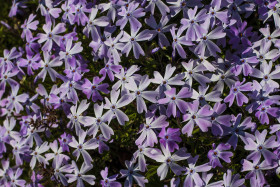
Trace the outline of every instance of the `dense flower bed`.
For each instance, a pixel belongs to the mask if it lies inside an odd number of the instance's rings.
[[[280,99],[279,90],[280,68],[279,64],[280,50],[280,0],[103,0],[13,0],[9,8],[9,12],[1,22],[0,36],[2,55],[0,59],[0,161],[0,186],[86,186],[90,185],[103,186],[191,186],[234,186],[276,186],[280,184]]]

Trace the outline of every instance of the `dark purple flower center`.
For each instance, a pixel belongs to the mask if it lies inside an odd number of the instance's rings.
[[[64,139],[63,138],[63,142],[66,142],[68,140]]]
[[[266,76],[265,74],[264,79],[266,79],[267,81],[268,77],[267,74]]]
[[[259,166],[255,166],[255,169],[259,169]]]
[[[102,121],[99,119],[97,119],[97,122],[100,123]]]
[[[78,174],[78,177],[81,177],[81,174]]]
[[[211,120],[215,120],[215,117],[213,116],[212,115]]]
[[[156,30],[159,32],[161,32],[161,29],[159,28]]]
[[[137,95],[140,95],[140,91],[137,91]]]
[[[6,79],[9,77],[6,75],[3,77]]]
[[[263,111],[265,111],[265,108],[263,107],[260,109]]]
[[[218,154],[215,150],[214,153],[214,155],[217,155]]]
[[[168,139],[170,137],[167,135],[166,134],[165,139]]]
[[[131,41],[134,41],[136,39],[132,38],[131,37]]]
[[[48,64],[46,64],[45,67],[48,67]]]
[[[93,90],[97,88],[96,87],[94,84],[92,87]]]
[[[174,42],[177,42],[177,39],[175,37]]]
[[[164,81],[163,80],[163,84],[166,84],[168,82]]]
[[[260,59],[263,59],[263,56],[261,54]]]
[[[206,40],[208,38],[205,36],[204,35],[203,40]]]
[[[81,149],[82,149],[82,145],[79,145],[78,148]]]
[[[127,16],[130,16],[130,13],[127,13]]]
[[[115,109],[116,108],[114,104],[112,107],[112,109]]]
[[[196,116],[194,115],[193,114],[192,119],[196,119]]]

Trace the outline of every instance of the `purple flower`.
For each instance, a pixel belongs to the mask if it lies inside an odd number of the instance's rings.
[[[140,68],[136,65],[132,65],[130,68],[125,71],[125,70],[123,67],[120,72],[120,73],[115,75],[115,77],[119,79],[113,86],[112,89],[117,90],[121,87],[121,94],[123,95],[128,93],[127,88],[126,90],[126,85],[131,81],[132,81],[133,78],[134,80],[134,74],[135,72],[140,70]]]
[[[145,54],[142,48],[138,42],[141,41],[149,40],[150,39],[152,35],[146,30],[143,31],[138,34],[140,28],[139,28],[135,30],[131,29],[131,35],[124,31],[123,34],[122,38],[118,41],[126,43],[123,47],[122,49],[122,53],[126,53],[126,55],[127,57],[132,48],[133,49],[134,57],[137,59],[139,59],[140,54],[143,56],[145,56]]]
[[[248,141],[246,142],[245,143],[245,150],[252,151],[247,157],[247,159],[254,160],[259,160],[261,157],[262,154],[265,159],[265,160],[268,164],[272,165],[277,159],[276,155],[268,150],[268,149],[273,148],[275,148],[279,146],[279,142],[276,141],[276,136],[274,135],[265,140],[267,134],[267,130],[263,130],[261,133],[257,130],[255,133],[256,142],[252,139],[249,136],[246,140]]]
[[[17,113],[19,113],[22,109],[23,111],[23,106],[20,104],[26,102],[26,101],[29,97],[28,94],[24,93],[23,93],[19,95],[18,94],[19,89],[19,85],[15,85],[17,86],[12,87],[12,92],[11,94],[8,98],[7,109],[12,110],[15,108],[16,112]]]
[[[263,86],[268,85],[271,87],[275,88],[279,88],[279,83],[276,83],[278,82],[273,80],[276,79],[276,80],[280,79],[280,66],[276,66],[276,68],[273,72],[272,70],[273,62],[271,61],[268,63],[265,61],[261,63],[260,68],[261,69],[254,68],[252,72],[251,76],[254,77],[262,79],[260,83]]]
[[[248,103],[249,100],[248,99],[242,92],[243,91],[251,91],[252,89],[252,83],[250,82],[246,82],[248,83],[242,84],[246,81],[245,80],[244,78],[242,82],[239,81],[235,82],[235,85],[231,87],[230,93],[224,100],[224,102],[228,103],[229,101],[229,106],[233,106],[232,105],[236,97],[238,107],[239,106],[242,106],[244,102],[245,103]]]
[[[72,182],[77,181],[77,186],[84,186],[83,180],[84,181],[85,181],[91,185],[94,185],[95,183],[95,181],[93,181],[97,178],[93,175],[86,175],[86,172],[90,171],[93,167],[93,165],[92,164],[88,165],[84,162],[82,165],[80,171],[75,161],[72,161],[72,165],[74,172],[74,174],[68,174],[64,175],[68,178],[68,183],[74,183]]]
[[[102,186],[103,187],[120,187],[122,186],[121,183],[117,182],[116,180],[118,176],[118,174],[108,177],[108,169],[106,166],[105,169],[100,172],[101,176],[102,176],[103,180],[100,181],[100,183]]]
[[[231,146],[230,144],[222,144],[224,143],[219,144],[216,148],[215,142],[213,145],[213,149],[209,151],[207,155],[210,161],[211,166],[214,168],[219,167],[223,167],[220,161],[220,159],[224,160],[225,162],[229,163],[231,162],[230,157],[234,156],[233,155],[233,153],[229,151],[225,151],[225,150],[229,150]]]
[[[146,118],[146,123],[142,125],[142,129],[138,132],[141,133],[141,134],[137,140],[135,141],[136,145],[144,145],[152,147],[154,146],[154,143],[158,143],[158,141],[156,133],[155,134],[154,129],[160,129],[164,127],[168,126],[169,123],[166,120],[167,117],[163,115],[162,115],[157,118],[152,117],[148,116]]]
[[[12,60],[16,59],[22,55],[17,51],[17,50],[14,46],[10,51],[6,49],[4,51],[4,57],[0,57],[0,68],[5,67],[9,70],[13,69],[14,65],[15,66],[12,61]]]
[[[45,53],[46,51],[50,52],[52,48],[53,44],[53,40],[59,47],[60,43],[60,37],[58,34],[62,33],[66,31],[65,25],[66,24],[62,23],[57,24],[52,30],[52,26],[49,22],[49,24],[45,24],[43,27],[43,31],[44,30],[46,34],[38,34],[38,36],[40,39],[39,38],[38,43],[42,43],[45,42],[44,47],[43,45],[42,49]]]
[[[20,139],[21,138],[17,138],[17,140],[12,140],[11,139],[10,144],[13,148],[13,154],[15,157],[17,167],[18,166],[23,164],[23,155],[27,153],[28,153],[29,149],[29,147],[30,146],[26,145],[25,140],[24,138]]]
[[[91,166],[91,162],[93,161],[90,155],[86,150],[92,150],[97,148],[98,146],[99,145],[95,143],[93,139],[91,139],[85,142],[86,134],[87,136],[87,131],[83,131],[82,129],[78,132],[77,137],[78,135],[78,143],[77,140],[73,137],[72,136],[72,140],[69,144],[70,147],[75,148],[75,150],[72,154],[76,157],[77,157],[77,161],[79,159],[80,155],[81,154],[82,154],[84,162],[87,166]]]
[[[201,108],[199,110],[199,101],[196,100],[194,101],[188,105],[188,113],[183,116],[183,118],[184,122],[188,121],[186,125],[182,128],[182,133],[184,134],[188,133],[187,134],[189,137],[192,136],[193,128],[194,130],[194,125],[196,125],[202,130],[200,131],[206,132],[208,131],[208,127],[211,127],[210,117],[213,113],[214,112],[210,110],[210,106],[209,105],[205,105]]]
[[[138,161],[139,169],[141,172],[145,172],[147,170],[147,166],[145,158],[145,156],[152,158],[153,156],[156,152],[161,152],[157,149],[147,147],[145,144],[143,145],[138,146],[138,150],[133,154],[133,158],[136,160],[138,157]]]
[[[129,119],[126,114],[119,109],[126,105],[128,105],[132,100],[131,96],[127,95],[122,96],[118,101],[118,99],[120,94],[120,90],[117,91],[113,90],[112,90],[110,94],[111,98],[110,96],[111,101],[106,97],[105,99],[106,103],[104,106],[104,108],[108,110],[105,114],[104,116],[107,116],[104,118],[108,119],[109,122],[109,124],[113,117],[116,117],[120,125],[124,125],[125,123],[125,121],[129,121]]]
[[[100,75],[101,73],[102,77],[101,79],[105,79],[106,77],[107,74],[108,76],[110,80],[110,81],[114,81],[115,76],[114,73],[118,74],[119,73],[121,68],[122,68],[122,66],[113,64],[110,62],[109,62],[105,64],[105,67],[100,70],[99,73]]]
[[[262,185],[266,184],[266,179],[265,181],[264,175],[262,171],[263,170],[269,170],[274,168],[277,167],[277,163],[271,164],[270,164],[265,160],[261,162],[260,161],[260,157],[253,159],[253,162],[247,161],[249,160],[244,159],[242,163],[242,167],[241,172],[250,171],[246,174],[245,179],[251,179],[251,185],[253,179],[253,182],[258,184],[259,185],[264,186]]]
[[[211,40],[222,38],[226,36],[226,34],[223,30],[222,26],[219,26],[210,32],[209,31],[210,21],[209,19],[205,19],[207,20],[201,25],[203,29],[206,31],[202,33],[202,38],[201,36],[198,40],[199,43],[195,48],[194,52],[200,54],[200,55],[205,54],[205,50],[207,52],[209,52],[209,55],[214,56],[216,56],[216,52],[221,53],[221,52],[220,48]],[[206,50],[207,48],[207,51]]]
[[[214,102],[216,103],[222,101],[221,97],[220,99],[221,92],[217,90],[215,91],[211,91],[210,93],[206,94],[207,90],[208,92],[209,86],[205,87],[201,86],[198,87],[199,91],[198,93],[196,90],[192,89],[192,94],[191,98],[196,100],[200,100],[198,101],[203,105],[208,104],[208,102]]]
[[[224,181],[223,181],[225,186],[233,186],[237,187],[241,186],[245,183],[245,179],[240,179],[240,174],[238,174],[232,175],[232,171],[228,169],[226,174],[225,172],[223,176]]]
[[[175,24],[166,25],[170,19],[170,16],[162,16],[162,17],[159,23],[157,24],[155,19],[154,16],[151,15],[150,17],[145,19],[145,23],[150,26],[154,30],[149,30],[149,33],[152,35],[150,39],[148,40],[151,40],[157,36],[158,36],[158,43],[161,48],[170,46],[170,42],[169,41],[165,35],[164,33],[169,32],[172,27],[177,25]]]
[[[182,36],[181,38],[181,36],[183,32],[184,31],[182,27],[179,28],[176,34],[175,32],[177,29],[173,26],[170,30],[173,40],[172,45],[173,50],[172,54],[173,58],[175,58],[176,52],[177,49],[179,55],[183,58],[185,59],[186,57],[186,53],[182,46],[182,44],[188,46],[194,45],[193,44],[192,42],[187,40],[187,38]]]
[[[29,18],[27,19],[29,20],[25,20],[24,24],[21,27],[23,30],[21,37],[22,39],[27,38],[31,38],[29,39],[33,38],[32,33],[30,30],[35,30],[33,31],[37,30],[37,26],[39,23],[39,21],[38,20],[34,21],[34,20],[36,16],[37,15],[30,14]]]
[[[73,166],[69,164],[63,165],[62,166],[63,162],[63,157],[57,157],[59,158],[55,161],[53,161],[52,167],[54,170],[54,176],[58,181],[59,179],[61,183],[65,186],[69,185],[68,184],[67,178],[65,177],[64,173],[72,173],[73,169]]]
[[[181,149],[177,151],[172,155],[171,154],[168,148],[168,145],[166,148],[161,144],[160,144],[162,152],[162,153],[156,151],[152,158],[158,162],[163,163],[158,167],[157,172],[157,173],[160,178],[160,180],[162,180],[166,178],[169,168],[170,168],[175,175],[180,175],[183,170],[184,172],[184,168],[177,164],[176,162],[179,161],[188,159],[191,156],[187,153],[185,148],[181,148]]]
[[[63,148],[62,147],[58,147],[58,143],[56,139],[55,141],[49,144],[49,146],[53,152],[54,153],[49,153],[45,154],[47,162],[48,161],[52,159],[53,159],[53,163],[57,163],[57,160],[60,160],[60,161],[65,160],[70,160],[70,157],[62,153],[63,152]],[[61,157],[61,160],[60,159]]]
[[[209,78],[199,72],[203,72],[205,69],[203,65],[197,63],[196,61],[190,60],[188,63],[184,62],[182,62],[182,66],[185,68],[186,72],[184,72],[184,74],[186,81],[187,85],[192,86],[193,82],[193,78],[195,80],[199,83],[204,87],[206,87],[206,83],[210,83],[211,82]]]
[[[67,40],[65,52],[64,51],[60,51],[59,53],[60,57],[60,60],[64,59],[65,63],[66,68],[67,67],[69,66],[68,64],[72,63],[75,53],[76,54],[80,53],[83,49],[83,47],[81,47],[82,42],[78,42],[73,45],[72,42],[74,40],[70,39],[68,40]]]
[[[186,34],[186,39],[188,40],[195,41],[203,36],[204,35],[202,34],[206,32],[203,27],[200,26],[200,23],[204,22],[207,17],[208,17],[206,13],[207,10],[205,9],[200,10],[200,12],[196,15],[198,7],[196,5],[194,9],[189,9],[188,12],[188,16],[187,20],[186,18],[181,19],[182,28],[183,30],[187,29]]]
[[[148,0],[151,2],[146,6],[146,10],[151,12],[152,15],[154,15],[155,6],[157,6],[162,16],[163,14],[163,16],[170,12],[170,10],[168,6],[164,4],[161,0]]]
[[[126,6],[122,6],[120,9],[120,12],[117,14],[122,17],[116,23],[117,26],[120,26],[120,29],[123,30],[123,29],[129,20],[131,30],[136,31],[134,30],[139,30],[142,26],[142,24],[136,19],[142,17],[146,14],[145,13],[143,8],[138,8],[139,4],[140,3],[134,2],[130,2],[126,8]]]
[[[107,83],[101,84],[100,84],[103,80],[103,79],[96,76],[95,78],[94,76],[92,83],[87,79],[85,79],[83,86],[82,84],[83,91],[87,96],[87,97],[89,100],[91,96],[92,97],[92,101],[96,102],[98,100],[103,100],[103,98],[100,94],[99,91],[100,91],[107,94],[109,93],[109,90],[107,89],[109,85]]]
[[[91,11],[91,9],[89,9],[86,7],[86,3],[78,2],[80,3],[78,3],[74,5],[75,9],[75,15],[72,21],[72,23],[77,23],[79,25],[81,24],[83,26],[88,22],[88,18],[85,13],[90,13]]]
[[[15,170],[15,173],[13,169],[9,169],[7,174],[8,174],[10,181],[6,184],[9,186],[15,187],[16,186],[24,186],[26,182],[25,180],[21,179],[18,178],[22,175],[23,169],[19,168],[17,168],[16,172]]]
[[[139,84],[137,85],[135,80],[134,79],[130,79],[130,80],[126,85],[126,89],[131,91],[133,92],[128,94],[131,95],[131,96],[133,100],[136,98],[137,107],[137,111],[138,113],[142,113],[143,111],[147,112],[147,107],[144,100],[145,99],[153,103],[157,103],[156,98],[158,96],[158,92],[156,91],[145,91],[145,90],[149,85],[151,81],[147,75],[146,75],[142,77],[141,78]]]
[[[91,32],[91,36],[94,41],[96,41],[98,38],[98,32],[97,28],[100,27],[105,27],[109,25],[109,21],[108,17],[104,16],[97,18],[96,19],[97,12],[98,14],[98,9],[96,8],[92,8],[89,20],[87,26],[84,28],[83,33],[84,33],[88,36]]]
[[[134,161],[130,161],[126,160],[125,163],[127,170],[123,169],[120,170],[121,176],[122,174],[121,178],[127,177],[126,178],[124,184],[125,187],[129,187],[132,186],[133,182],[133,179],[136,180],[137,184],[140,186],[145,186],[145,183],[148,183],[148,180],[143,176],[138,173],[139,171],[139,167],[137,163],[134,167],[135,162]]]
[[[265,123],[269,125],[269,118],[268,114],[274,117],[280,116],[279,115],[279,108],[270,106],[274,104],[274,101],[269,99],[261,103],[259,107],[256,109],[257,111],[255,114],[256,117],[260,120],[261,124],[265,124]]]
[[[36,146],[35,151],[34,149],[30,155],[32,155],[32,158],[30,162],[30,166],[32,170],[33,170],[36,165],[37,160],[39,161],[37,162],[44,164],[44,167],[49,164],[45,157],[40,154],[42,154],[49,150],[50,147],[48,146],[48,142],[44,142],[42,145],[38,146]]]
[[[166,96],[167,97],[159,100],[158,99],[158,103],[161,104],[167,104],[168,102],[168,107],[166,113],[168,117],[170,117],[172,113],[173,117],[175,117],[177,116],[177,112],[176,108],[178,107],[178,108],[182,114],[186,114],[185,113],[188,107],[188,103],[182,100],[183,98],[187,98],[191,97],[192,93],[189,88],[184,87],[178,92],[180,93],[176,94],[176,90],[175,88],[171,88],[171,89],[164,92]]]
[[[43,54],[44,58],[44,62],[43,60],[40,61],[41,67],[42,69],[40,73],[36,76],[35,81],[39,78],[42,78],[44,83],[44,81],[48,72],[49,76],[50,75],[52,81],[55,82],[58,75],[58,73],[52,68],[54,67],[58,67],[62,65],[62,61],[59,61],[59,56],[58,56],[51,60],[51,57],[49,53],[48,52],[44,52]]]
[[[231,135],[231,136],[227,142],[229,144],[235,149],[236,149],[238,141],[238,138],[242,138],[240,139],[245,143],[247,143],[246,139],[249,138],[254,139],[254,136],[251,134],[244,131],[250,128],[252,129],[255,128],[256,124],[257,123],[252,122],[252,118],[250,117],[245,118],[241,123],[242,114],[238,114],[232,126],[224,126],[222,127],[224,130],[223,136],[227,135]]]
[[[184,74],[176,74],[173,78],[172,76],[174,73],[176,69],[176,67],[172,67],[171,64],[168,64],[165,69],[165,73],[163,78],[162,76],[158,71],[154,71],[154,79],[151,79],[151,82],[155,84],[159,84],[159,87],[156,89],[158,90],[161,97],[165,96],[164,95],[164,91],[172,89],[171,88],[171,86],[178,85],[183,85],[184,83],[185,82],[181,81],[184,77]]]
[[[175,128],[169,128],[166,130],[164,126],[158,136],[158,137],[162,138],[160,139],[160,143],[166,147],[168,146],[170,151],[173,152],[174,152],[175,149],[179,150],[179,145],[175,142],[180,142],[183,140],[180,137],[180,130],[179,128],[173,129]]]
[[[197,186],[202,186],[205,184],[198,173],[199,172],[206,172],[210,170],[211,169],[211,165],[208,164],[210,163],[206,163],[202,165],[198,166],[196,166],[196,163],[199,157],[198,154],[197,156],[188,158],[187,160],[188,162],[188,167],[185,168],[186,171],[184,175],[186,175],[186,177],[184,181],[184,186],[188,186],[192,187]]]
[[[114,134],[114,132],[112,128],[107,124],[106,125],[107,120],[104,116],[103,114],[102,116],[104,105],[103,107],[103,102],[101,105],[95,104],[94,103],[94,107],[95,117],[90,117],[87,119],[86,120],[85,126],[90,126],[90,128],[88,132],[88,134],[93,135],[91,136],[96,137],[98,130],[99,132],[100,130],[105,139],[110,139],[112,134],[113,136]]]
[[[28,55],[27,53],[27,59],[20,58],[22,59],[18,60],[20,61],[19,66],[22,67],[27,67],[27,74],[31,76],[32,75],[34,75],[33,69],[34,70],[40,69],[38,68],[42,66],[40,65],[42,64],[38,63],[41,59],[40,54],[37,54],[33,56],[34,55]]]
[[[69,152],[69,148],[68,144],[72,141],[72,136],[70,134],[66,134],[65,132],[60,136],[62,137],[58,139],[60,143],[61,148],[62,146],[62,150],[63,152],[65,151]]]

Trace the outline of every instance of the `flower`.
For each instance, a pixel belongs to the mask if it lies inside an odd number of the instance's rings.
[[[277,159],[276,155],[268,150],[268,149],[273,148],[275,148],[279,146],[279,142],[276,141],[276,137],[275,135],[271,136],[266,140],[265,139],[267,134],[267,130],[263,130],[261,133],[257,130],[256,129],[255,135],[256,143],[255,140],[250,138],[251,137],[246,138],[247,142],[245,142],[245,150],[252,151],[247,157],[247,159],[254,160],[260,160],[262,154],[265,159],[266,162],[270,165],[272,165]]]
[[[183,122],[184,122],[188,121],[186,125],[182,128],[182,133],[184,134],[188,133],[187,134],[189,137],[192,136],[193,128],[194,130],[194,125],[197,125],[203,132],[207,132],[208,131],[208,127],[211,127],[210,117],[213,113],[214,112],[210,110],[210,106],[209,105],[205,105],[201,108],[199,110],[199,101],[196,100],[194,101],[188,105],[188,113],[183,116]]]
[[[82,154],[84,162],[87,166],[91,166],[92,159],[90,155],[86,150],[92,150],[97,148],[98,146],[99,145],[95,143],[93,139],[91,139],[85,142],[86,134],[87,136],[87,131],[83,131],[82,129],[80,130],[79,131],[77,135],[78,137],[78,143],[74,136],[73,135],[72,140],[69,144],[70,147],[75,148],[75,150],[72,154],[76,157],[77,157],[77,161],[79,159],[80,155],[81,154]],[[76,175],[76,172],[75,173]]]
[[[129,95],[125,95],[123,96],[118,100],[120,94],[120,90],[117,91],[113,90],[112,90],[110,94],[111,98],[110,96],[111,101],[106,97],[105,99],[106,103],[104,106],[104,108],[108,110],[105,114],[106,117],[105,118],[110,122],[113,117],[115,116],[117,119],[120,125],[124,125],[125,123],[125,121],[129,121],[129,119],[126,114],[119,109],[120,108],[128,104],[132,101],[132,99]]]
[[[167,116],[170,117],[172,113],[173,117],[177,117],[177,113],[176,109],[178,106],[178,108],[182,114],[186,114],[185,113],[188,107],[188,103],[182,100],[184,98],[188,98],[192,96],[192,93],[189,88],[184,87],[178,92],[180,93],[176,94],[176,90],[175,88],[171,88],[171,89],[164,92],[166,96],[166,98],[160,99],[158,101],[159,104],[167,104],[168,102],[168,107],[166,113]]]
[[[136,145],[145,145],[153,147],[154,145],[154,143],[158,143],[157,135],[155,134],[154,129],[160,129],[169,125],[170,124],[166,121],[167,117],[163,115],[159,116],[158,118],[152,117],[147,114],[146,119],[146,123],[142,125],[142,129],[138,132],[141,133],[141,134],[136,141],[135,140]]]
[[[245,80],[244,78],[242,82],[239,81],[235,82],[234,86],[231,87],[230,93],[224,100],[225,103],[229,102],[229,106],[232,106],[233,103],[235,98],[236,98],[238,107],[239,106],[242,106],[244,102],[245,103],[248,103],[249,100],[248,99],[241,91],[251,91],[252,89],[252,83],[248,82],[244,84]]]
[[[91,164],[89,165],[84,162],[82,165],[80,171],[79,169],[76,163],[77,162],[72,161],[72,166],[74,171],[74,175],[73,173],[64,175],[68,178],[68,183],[74,183],[72,182],[77,181],[77,186],[84,186],[83,180],[84,181],[85,181],[91,185],[94,185],[95,183],[95,181],[93,181],[97,178],[93,175],[86,175],[85,173],[89,171],[93,168],[93,165]]]
[[[66,31],[65,25],[64,23],[60,23],[56,25],[53,29],[51,29],[52,25],[49,23],[50,24],[46,24],[43,26],[43,30],[44,30],[46,34],[38,34],[38,36],[40,39],[39,38],[38,43],[41,43],[46,42],[42,48],[43,51],[46,52],[48,51],[49,52],[51,51],[53,44],[53,40],[59,47],[60,43],[60,37],[58,34],[62,33]]]
[[[31,152],[32,158],[30,162],[30,166],[33,170],[35,166],[37,161],[37,159],[39,163],[43,163],[45,168],[47,164],[49,164],[45,157],[44,157],[40,154],[44,153],[49,150],[50,147],[48,146],[48,142],[44,142],[42,145],[38,146],[36,146],[35,150]]]
[[[161,143],[160,145],[162,152],[162,153],[157,151],[154,153],[152,159],[156,160],[158,162],[163,163],[158,167],[157,172],[157,173],[160,178],[160,180],[162,180],[166,178],[169,168],[170,168],[175,175],[180,175],[183,170],[184,172],[184,168],[177,164],[176,162],[179,161],[187,159],[191,156],[187,153],[185,148],[182,148],[177,151],[172,155],[171,154],[167,145],[166,149]]]
[[[199,166],[195,166],[197,161],[199,157],[198,154],[197,156],[188,158],[187,160],[188,162],[188,167],[186,167],[186,171],[184,175],[186,175],[186,177],[184,181],[184,186],[191,186],[189,187],[198,186],[203,186],[204,184],[203,180],[201,178],[198,173],[199,172],[206,172],[210,170],[211,169],[211,165],[208,164],[210,163],[206,163],[204,164]],[[195,182],[195,186],[194,184]]]
[[[38,78],[44,79],[43,80],[44,83],[47,73],[50,75],[52,81],[55,82],[58,75],[58,74],[53,68],[53,67],[57,67],[62,65],[62,61],[59,61],[59,56],[51,60],[51,57],[49,53],[47,52],[43,52],[44,60],[45,61],[41,60],[40,62],[41,66],[42,69],[40,73],[36,76],[35,81],[36,82]]]
[[[137,163],[134,167],[135,162],[126,160],[125,163],[127,170],[123,169],[120,170],[121,176],[122,174],[121,178],[127,177],[126,178],[124,184],[125,187],[129,187],[132,186],[133,182],[133,179],[136,180],[137,184],[142,187],[143,186],[145,186],[145,183],[149,182],[148,181],[145,177],[139,174],[139,168]]]
[[[104,167],[106,168],[100,172],[101,176],[102,176],[103,180],[100,181],[100,184],[104,187],[108,187],[112,186],[117,187],[121,187],[121,183],[117,182],[116,180],[118,176],[118,174],[108,177],[108,167]]]
[[[231,146],[230,144],[225,144],[221,143],[216,147],[215,143],[213,143],[213,149],[209,151],[207,155],[210,161],[211,166],[214,168],[218,167],[216,166],[223,167],[221,163],[219,158],[220,158],[226,162],[229,163],[231,162],[230,157],[234,156],[233,155],[233,153],[229,151],[225,151],[225,150],[229,150]]]

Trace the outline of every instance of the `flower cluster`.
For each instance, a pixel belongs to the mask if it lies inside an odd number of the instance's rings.
[[[157,185],[184,186],[265,186],[279,183],[280,163],[280,98],[279,91],[280,67],[279,63],[280,51],[280,0],[214,0],[210,1],[194,0],[113,0],[108,1],[66,0],[40,0],[36,3],[37,9],[27,9],[33,4],[29,0],[14,0],[8,17],[25,17],[17,29],[21,31],[19,36],[25,45],[5,49],[0,61],[0,158],[1,162],[0,179],[0,186],[82,186],[99,184],[105,187],[134,186]],[[6,23],[6,29],[14,29]]]

